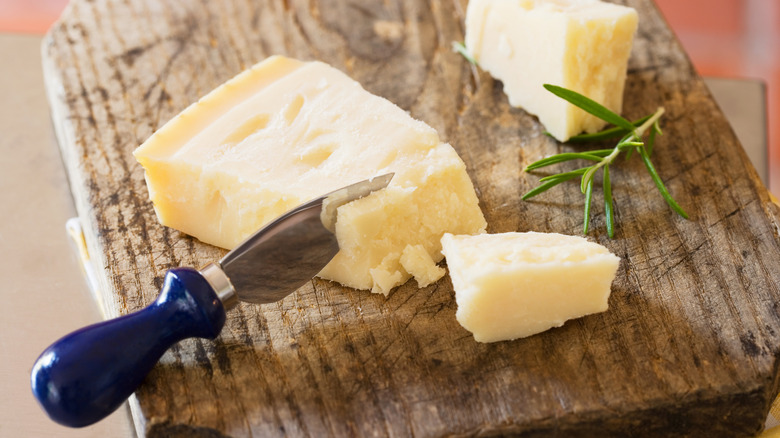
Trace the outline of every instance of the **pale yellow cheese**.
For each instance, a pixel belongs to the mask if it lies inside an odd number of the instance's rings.
[[[492,342],[526,337],[563,324],[570,319],[607,310],[611,285],[619,264],[619,258],[609,252],[607,248],[580,237],[549,233],[521,233],[485,234],[473,236],[456,236],[446,233],[441,240],[455,293],[458,307],[456,317],[460,324],[474,335],[475,341]]]
[[[386,293],[415,275],[421,285],[434,279],[437,268],[435,263],[441,260],[440,239],[444,232],[471,233],[483,231],[486,225],[464,164],[450,144],[442,143],[434,130],[385,99],[370,94],[343,73],[321,62],[304,62],[277,56],[263,61],[214,90],[166,124],[134,152],[137,159],[143,165],[151,199],[160,222],[220,247],[232,248],[263,225],[296,205],[342,186],[390,172],[396,173],[388,188],[339,208],[336,229],[340,252],[319,275],[349,286]],[[410,245],[414,250],[401,262]]]
[[[420,287],[425,287],[435,282],[445,275],[446,270],[436,265],[430,254],[423,245],[407,245],[401,255],[400,260],[401,265],[407,272],[414,276]]]
[[[470,0],[467,9],[465,42],[467,50],[479,66],[501,81],[511,105],[522,108],[537,116],[548,132],[562,142],[583,131],[595,132],[604,127],[605,122],[575,107],[544,89],[543,84],[548,83],[571,89],[587,96],[619,114],[621,110],[627,65],[638,20],[636,11],[628,7],[592,0]]]

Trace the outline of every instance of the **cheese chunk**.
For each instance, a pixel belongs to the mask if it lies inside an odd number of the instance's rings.
[[[604,127],[605,122],[572,105],[544,89],[543,84],[548,83],[571,89],[587,96],[620,115],[627,65],[638,20],[636,11],[628,7],[592,0],[470,0],[467,9],[465,42],[467,50],[481,67],[503,83],[503,88],[512,106],[520,107],[537,116],[548,132],[562,142],[583,131],[595,132]]]
[[[604,247],[580,237],[549,233],[521,233],[487,234],[472,236],[456,236],[446,233],[442,239],[443,252],[446,258],[458,306],[456,317],[461,325],[474,334],[475,340],[484,343],[526,337],[563,324],[570,319],[607,310],[610,288],[619,264],[619,259]]]
[[[388,294],[390,289],[417,275],[421,283],[429,282],[437,261],[441,260],[440,239],[443,233],[477,233],[485,229],[486,224],[464,164],[450,144],[442,143],[434,130],[385,99],[372,95],[338,70],[320,62],[303,62],[275,55],[225,83],[167,123],[133,153],[143,167],[151,199],[160,222],[219,247],[231,249],[268,222],[301,203],[349,184],[390,172],[396,173],[388,188],[338,208],[336,233],[341,251],[319,275],[352,287]],[[428,266],[401,260],[409,245],[427,254]]]

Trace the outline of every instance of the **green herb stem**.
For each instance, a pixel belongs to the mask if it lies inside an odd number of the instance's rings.
[[[614,234],[614,225],[613,204],[611,188],[611,184],[609,170],[609,165],[604,165],[603,182],[603,187],[605,210],[605,219],[607,231],[609,238],[613,238]]]
[[[599,169],[603,169],[603,183],[605,222],[609,238],[613,238],[616,222],[610,172],[610,166],[622,151],[626,151],[626,158],[630,157],[633,152],[637,151],[661,195],[672,209],[685,219],[689,217],[671,196],[659,176],[649,157],[654,145],[656,135],[662,135],[658,122],[665,111],[663,107],[659,107],[655,112],[634,122],[630,122],[607,108],[584,96],[571,90],[548,84],[544,84],[547,90],[589,113],[616,126],[596,134],[584,134],[570,138],[573,142],[600,140],[622,136],[614,148],[580,152],[566,152],[543,158],[527,166],[525,171],[531,171],[554,164],[580,159],[595,161],[594,165],[566,172],[545,176],[540,179],[540,185],[523,195],[522,199],[526,200],[563,182],[581,176],[580,189],[585,196],[583,233],[587,235],[590,220],[593,194],[594,178]],[[642,139],[649,129],[649,134],[647,142]]]
[[[637,140],[641,141],[645,131],[649,128],[657,124],[657,122],[664,113],[665,111],[664,107],[659,107],[654,114],[653,114],[641,125],[634,130],[634,133]]]
[[[539,182],[545,182],[551,180],[557,179],[561,177],[571,175],[571,179],[583,174],[590,168],[588,167],[584,168],[581,168],[571,171],[563,173],[551,175],[540,178]]]
[[[594,176],[596,171],[600,168],[608,165],[619,155],[620,151],[620,147],[615,147],[611,153],[605,157],[595,165],[585,172],[581,181],[581,191],[584,195],[587,186],[590,181]]]
[[[569,138],[568,143],[576,143],[601,141],[622,136],[629,132],[629,131],[624,128],[617,126],[598,132],[592,133],[580,134]],[[639,126],[652,116],[648,115],[630,123],[636,127]]]
[[[545,158],[531,164],[526,167],[526,171],[534,170],[554,164],[577,159],[584,159],[597,162],[603,159],[603,154],[589,153],[563,153],[548,157]]]
[[[586,188],[585,197],[584,214],[583,229],[583,234],[587,234],[590,220],[590,213],[592,200],[592,196],[593,180],[591,179],[588,184]]]
[[[658,190],[669,206],[682,217],[688,219],[689,217],[687,213],[683,210],[671,196],[657,173],[657,172],[651,161],[647,152],[644,148],[639,148],[639,153]]]
[[[577,177],[578,174],[573,173],[569,175],[565,174],[559,174],[557,178],[549,179],[539,186],[531,190],[522,196],[522,200],[526,200],[543,192],[548,190],[553,187],[563,182]]]
[[[550,84],[543,84],[544,88],[567,101],[589,113],[601,119],[630,131],[635,129],[634,125],[629,121],[595,101],[583,95],[571,90],[566,89],[562,87]]]
[[[452,46],[453,50],[463,56],[467,61],[473,65],[477,65],[477,62],[469,52],[465,45],[461,42],[453,41]]]

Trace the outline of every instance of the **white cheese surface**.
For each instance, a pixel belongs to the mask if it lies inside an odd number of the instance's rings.
[[[443,235],[442,244],[458,305],[456,316],[461,325],[474,334],[475,341],[492,342],[526,337],[563,324],[570,319],[607,310],[611,285],[619,264],[619,258],[600,245],[580,237],[549,233],[512,233],[467,236]]]
[[[464,164],[450,144],[442,143],[434,130],[385,99],[372,95],[345,74],[321,62],[303,62],[275,55],[233,78],[172,119],[133,153],[143,166],[149,191],[160,222],[222,248],[232,248],[271,220],[303,202],[346,185],[394,171],[395,175],[388,188],[339,208],[336,231],[341,251],[319,275],[352,287],[385,293],[414,276],[424,285],[439,275],[435,263],[441,260],[440,239],[443,232],[472,233],[483,231],[486,225]]]
[[[522,108],[537,116],[548,132],[562,142],[583,131],[595,132],[604,127],[605,123],[543,89],[543,84],[548,83],[571,89],[587,96],[619,114],[621,110],[626,71],[638,19],[635,9],[596,0],[470,0],[467,9],[465,42],[467,50],[482,68],[501,81],[511,105]]]

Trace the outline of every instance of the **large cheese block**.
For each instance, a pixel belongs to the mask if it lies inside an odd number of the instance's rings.
[[[509,233],[468,236],[443,235],[442,243],[458,305],[456,317],[462,326],[473,333],[475,341],[490,342],[526,337],[563,324],[570,319],[607,310],[611,286],[619,264],[619,258],[609,252],[607,248],[577,236],[535,232],[519,233]]]
[[[444,275],[435,263],[441,260],[440,239],[443,233],[475,233],[484,231],[486,224],[464,164],[450,144],[442,143],[434,130],[385,99],[372,95],[345,74],[321,62],[303,62],[274,55],[222,85],[167,123],[133,153],[143,166],[151,199],[160,222],[219,247],[232,248],[264,225],[291,208],[327,192],[358,181],[391,172],[396,173],[388,188],[338,208],[336,230],[340,251],[319,275],[355,288],[385,293],[414,276],[424,285]]]
[[[543,84],[548,83],[571,89],[587,96],[619,114],[621,110],[627,65],[638,20],[636,11],[628,7],[592,0],[470,0],[467,8],[465,41],[467,50],[479,65],[494,77],[501,80],[511,105],[520,107],[537,116],[548,132],[562,142],[583,131],[594,132],[604,127],[606,123],[544,90]]]

